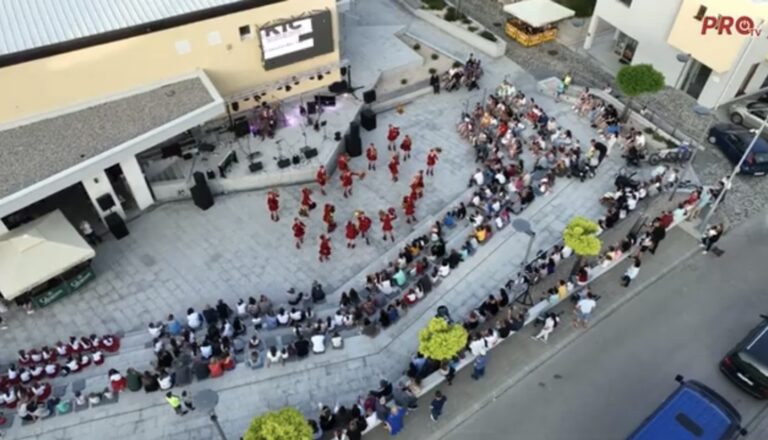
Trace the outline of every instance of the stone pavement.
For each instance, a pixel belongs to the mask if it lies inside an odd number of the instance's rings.
[[[95,269],[100,276],[87,290],[30,316],[12,316],[10,329],[0,335],[6,355],[21,347],[41,344],[76,333],[132,331],[141,337],[148,319],[161,319],[167,312],[182,313],[188,304],[199,308],[222,297],[231,303],[239,297],[265,293],[278,300],[289,285],[307,288],[313,279],[319,279],[330,293],[351,277],[362,278],[360,271],[388,250],[388,245],[377,241],[373,247],[349,251],[341,245],[340,233],[336,233],[333,261],[322,266],[316,262],[316,246],[310,238],[301,252],[291,248],[290,222],[297,205],[298,188],[283,188],[283,220],[275,225],[266,218],[263,192],[240,193],[218,198],[214,208],[204,213],[185,202],[164,205],[132,222],[132,236],[120,242],[109,241],[100,247]],[[218,411],[226,432],[236,439],[255,414],[285,405],[297,406],[309,416],[316,416],[316,402],[347,401],[375,385],[380,377],[397,378],[416,346],[416,333],[442,300],[460,315],[476,305],[479,299],[508,278],[521,259],[527,240],[508,227],[442,284],[434,294],[407,315],[398,326],[373,340],[358,337],[348,338],[345,349],[281,367],[252,371],[241,367],[219,379],[191,385],[190,391],[213,386],[222,396]],[[328,198],[337,204],[340,223],[359,207],[371,212],[385,206],[396,205],[407,190],[407,180],[423,163],[427,147],[440,146],[444,149],[434,182],[428,183],[428,193],[416,212],[423,223],[465,191],[467,178],[474,167],[468,146],[456,136],[454,128],[461,107],[482,100],[482,92],[461,92],[425,97],[407,105],[402,116],[392,112],[379,115],[377,132],[363,132],[364,142],[376,141],[382,157],[385,126],[392,121],[414,137],[415,159],[402,167],[403,180],[392,188],[383,168],[355,185],[355,194],[350,202],[342,201],[335,178]],[[172,414],[159,397],[141,394],[125,394],[118,405],[53,419],[14,431],[16,438],[76,438],[85,437],[211,439],[212,432],[206,419],[193,414],[181,419]],[[602,213],[596,197],[610,188],[621,161],[612,156],[601,166],[598,177],[583,183],[560,178],[552,194],[539,199],[524,213],[538,233],[536,248],[554,244],[568,219],[577,213],[594,219]],[[508,58],[484,63],[487,75],[481,83],[490,90],[507,74],[585,144],[594,133],[563,104],[555,106],[550,98],[536,93],[534,80]],[[409,22],[409,35],[462,58],[473,50],[421,22]],[[361,15],[360,35],[380,17],[386,23],[403,13],[391,3],[371,0],[359,2],[355,12]],[[120,369],[132,364],[120,355],[107,363]],[[308,236],[319,234],[320,224],[315,211]],[[399,223],[395,232],[402,239],[411,229]],[[355,159],[352,167],[363,168],[363,159]],[[327,199],[317,196],[319,204]]]

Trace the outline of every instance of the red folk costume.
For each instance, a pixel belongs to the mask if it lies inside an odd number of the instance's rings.
[[[388,144],[388,150],[397,151],[396,143],[395,143],[400,133],[399,128],[391,124],[390,124],[388,128],[387,136]]]
[[[316,173],[315,180],[316,182],[320,187],[321,194],[325,195],[326,194],[324,188],[328,180],[328,178],[327,173],[325,168],[322,164]]]
[[[406,223],[411,223],[411,221],[416,222],[415,213],[415,204],[413,196],[405,196],[403,199],[402,206],[406,220]]]
[[[334,220],[335,207],[331,204],[325,204],[324,208],[323,217],[323,221],[327,226],[328,233],[331,233],[336,227]]]
[[[434,168],[439,158],[438,154],[436,150],[433,149],[429,151],[426,159],[426,163],[427,167],[426,174],[434,177]]]
[[[314,208],[315,204],[311,198],[312,191],[308,188],[304,187],[301,191],[299,211],[299,215],[306,217],[309,215],[309,211]]]
[[[331,248],[330,239],[324,235],[319,236],[319,262],[328,261],[331,254]]]
[[[420,199],[423,195],[423,190],[424,186],[423,177],[423,171],[419,171],[419,173],[413,177],[410,184],[411,192],[411,197],[415,199]]]
[[[349,197],[352,193],[352,189],[353,179],[354,174],[349,171],[345,171],[340,174],[340,179],[343,190],[343,197],[345,198]]]
[[[345,227],[345,236],[347,240],[347,248],[354,248],[355,244],[354,242],[358,234],[358,230],[354,223],[350,219]]]
[[[375,144],[370,144],[366,150],[366,157],[368,161],[368,170],[376,170],[377,151],[374,145]]]
[[[338,157],[337,162],[337,169],[341,172],[349,171],[348,159],[346,155],[346,154],[341,153]]]
[[[404,161],[410,158],[411,156],[412,143],[411,139],[409,135],[405,135],[405,136],[401,143],[400,148],[403,152],[403,159]]]
[[[380,215],[381,226],[383,234],[383,239],[386,240],[388,236],[394,243],[394,236],[392,232],[393,228],[392,222],[394,218],[390,214],[382,211]]]
[[[278,215],[279,207],[279,197],[278,193],[274,191],[270,191],[267,195],[267,205],[270,215],[271,220],[275,221],[279,221],[279,213]]]
[[[399,162],[396,156],[393,155],[393,156],[388,164],[388,168],[390,172],[393,183],[398,181],[398,172]]]
[[[292,227],[293,233],[295,240],[295,245],[298,250],[303,243],[303,239],[306,231],[306,225],[297,218],[295,218],[294,223]]]
[[[370,229],[372,225],[372,220],[363,213],[361,212],[357,214],[358,230],[362,238],[365,238],[366,244],[370,244],[370,242],[367,234]]]

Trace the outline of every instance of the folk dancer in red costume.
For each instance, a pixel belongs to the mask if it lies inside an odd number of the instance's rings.
[[[319,235],[319,261],[321,262],[328,261],[330,257],[332,251],[331,249],[330,238],[323,234]]]
[[[427,169],[426,174],[430,176],[434,176],[434,168],[439,158],[439,150],[434,148],[429,150],[426,160]]]
[[[320,187],[320,191],[322,195],[327,195],[324,189],[326,184],[327,184],[328,178],[327,172],[324,165],[320,165],[320,166],[315,176],[315,181]]]
[[[402,206],[406,223],[410,224],[412,222],[417,224],[417,220],[415,217],[415,201],[412,195],[407,195],[403,197]]]
[[[357,211],[355,214],[358,223],[357,225],[360,236],[364,239],[367,245],[370,245],[370,241],[368,236],[368,232],[372,225],[372,220],[368,217],[361,211]]]
[[[300,216],[307,217],[309,216],[309,211],[313,209],[316,205],[314,201],[311,198],[312,191],[309,187],[305,187],[301,189],[299,212],[298,212]]]
[[[275,190],[270,190],[267,194],[267,204],[268,210],[270,214],[270,219],[276,222],[279,221],[279,193]]]
[[[303,243],[304,235],[305,237],[306,228],[305,224],[298,218],[294,218],[294,222],[292,226],[293,234],[295,239],[295,243],[296,249],[300,249],[300,248]]]
[[[374,144],[372,143],[366,148],[366,157],[368,161],[368,170],[376,171],[376,162],[378,154]]]
[[[337,161],[337,169],[340,173],[341,172],[349,171],[349,159],[346,153],[342,153],[338,156]]]
[[[332,204],[326,203],[324,206],[323,218],[323,222],[327,225],[327,231],[329,234],[333,232],[337,226],[334,220],[335,208]]]
[[[400,145],[400,149],[402,150],[403,154],[403,162],[410,158],[411,156],[412,145],[412,141],[409,135],[405,135]]]
[[[365,178],[365,173],[358,173],[349,171],[345,171],[340,174],[340,179],[343,190],[343,197],[346,198],[352,195],[352,191],[353,179],[356,176],[360,178],[361,180]]]
[[[392,231],[393,229],[392,220],[393,222],[393,217],[389,213],[384,211],[380,211],[379,214],[383,236],[383,240],[387,240],[388,236],[393,243],[395,241],[394,236]]]
[[[399,128],[391,124],[389,124],[387,133],[388,149],[392,151],[397,151],[396,141],[400,133]]]
[[[355,240],[357,237],[359,232],[354,222],[351,220],[345,225],[345,236],[347,240],[347,248],[355,248]]]
[[[411,192],[411,196],[414,200],[414,201],[423,197],[424,183],[423,177],[424,173],[423,169],[419,171],[412,179],[410,184]]]
[[[398,180],[398,173],[399,161],[397,156],[394,152],[388,164],[388,168],[390,172],[392,181],[395,182],[399,181]]]

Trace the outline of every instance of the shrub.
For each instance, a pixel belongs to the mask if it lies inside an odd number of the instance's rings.
[[[452,65],[453,68],[458,68],[462,67],[462,63],[458,61],[455,61]]]
[[[432,75],[436,73],[437,73],[437,69],[435,68],[429,68],[428,71],[430,75]]]
[[[404,85],[408,83],[408,79],[404,78],[402,79],[401,80],[401,84]]]
[[[461,14],[461,22],[466,25],[471,24],[472,22],[470,19],[463,14]]]
[[[477,26],[468,26],[468,28],[467,28],[469,31],[474,33],[475,32],[479,29]]]
[[[597,224],[581,216],[575,216],[567,225],[562,234],[564,244],[572,249],[575,254],[579,256],[594,256],[599,254],[601,247],[601,242],[595,234],[598,232],[599,228]]]
[[[457,11],[454,7],[448,7],[444,15],[444,18],[446,21],[453,22],[457,21],[460,17],[459,18],[459,14]]]
[[[297,409],[287,407],[275,412],[268,412],[254,418],[244,434],[243,439],[246,440],[311,440],[312,436],[311,429],[301,413]]]
[[[427,9],[434,10],[440,10],[444,9],[446,5],[444,0],[422,0],[423,7]]]
[[[421,49],[421,47],[419,43],[417,43],[413,45],[412,48],[417,51]]]
[[[461,324],[450,324],[443,318],[435,317],[430,320],[426,327],[419,332],[419,352],[428,358],[438,361],[448,360],[453,358],[457,354],[466,346],[468,336],[467,332]]]
[[[431,58],[432,60],[436,60],[439,59],[439,55],[437,53],[433,53],[432,55],[431,53]]]
[[[490,31],[484,30],[478,34],[483,38],[484,38],[492,42],[496,42],[497,40],[496,36],[492,33]]]

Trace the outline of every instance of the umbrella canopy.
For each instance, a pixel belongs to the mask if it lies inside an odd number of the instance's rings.
[[[8,232],[0,237],[0,292],[5,299],[10,300],[34,288],[78,265],[95,257],[95,252],[68,221],[62,213],[57,210]]]
[[[574,11],[550,0],[525,0],[504,6],[503,10],[507,13],[534,27],[540,27],[575,16],[575,11]]]

